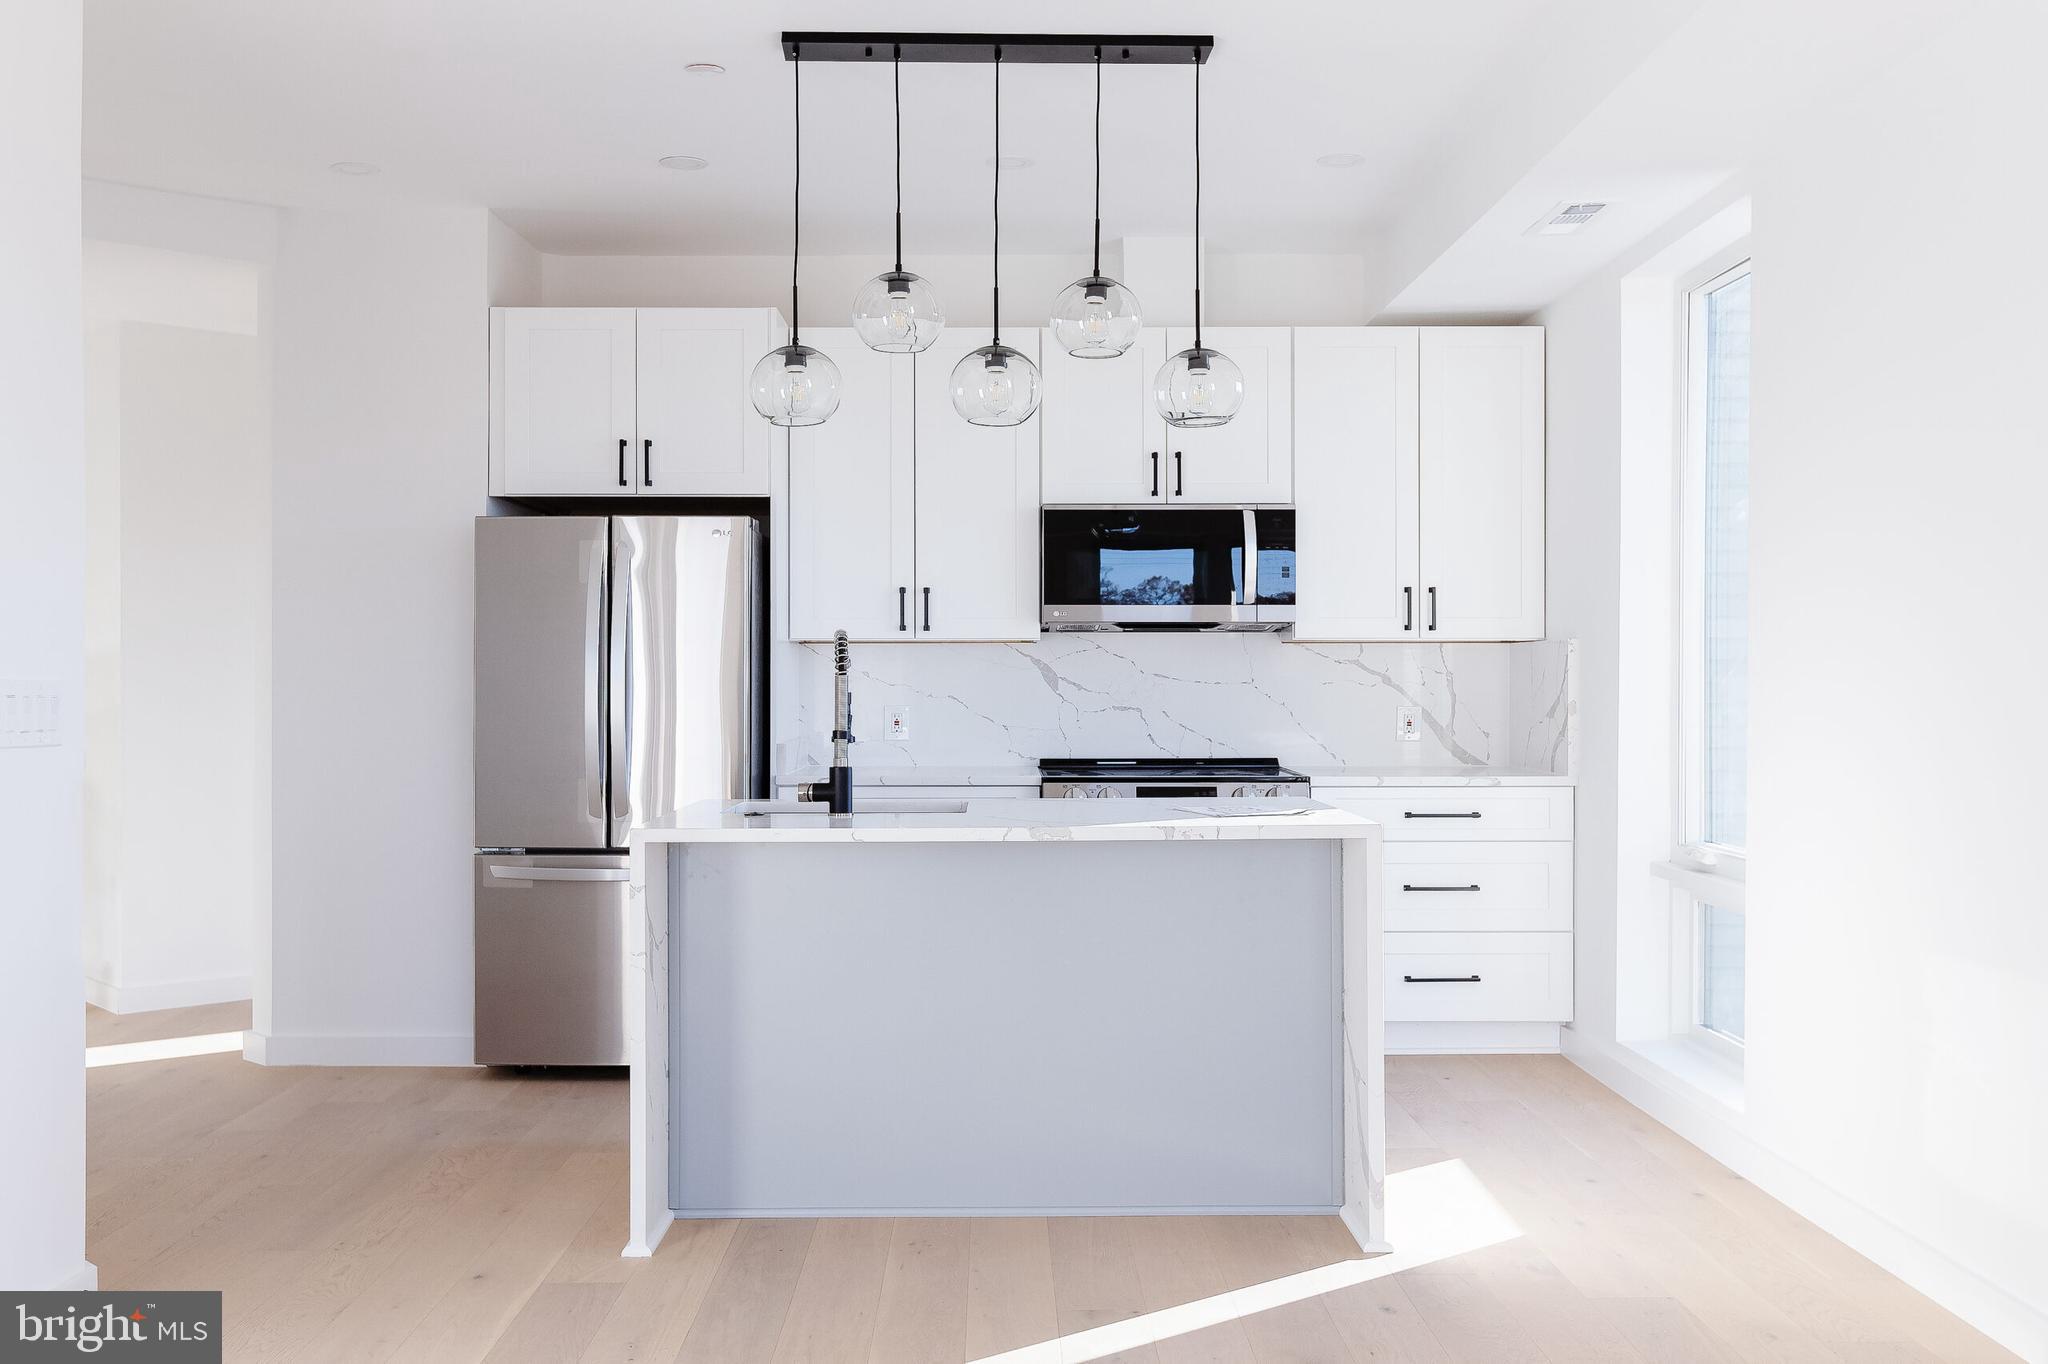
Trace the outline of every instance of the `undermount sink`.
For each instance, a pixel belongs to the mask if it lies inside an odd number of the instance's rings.
[[[854,814],[964,814],[968,808],[966,800],[931,800],[878,798],[855,801]],[[795,814],[828,816],[829,812],[823,802],[780,799],[739,801],[727,806],[727,813],[750,816],[788,815]]]

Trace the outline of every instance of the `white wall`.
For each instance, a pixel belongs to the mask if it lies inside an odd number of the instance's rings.
[[[1741,1110],[1695,1101],[1628,1052],[1630,991],[1648,964],[1630,957],[1630,934],[1666,910],[1630,887],[1645,883],[1624,815],[1667,689],[1643,685],[1630,660],[1657,645],[1631,633],[1630,523],[1669,441],[1631,441],[1625,394],[1652,382],[1623,331],[1630,283],[1612,271],[1547,310],[1551,390],[1551,623],[1582,637],[1585,746],[1579,801],[1579,1002],[1567,1045],[1587,1066],[1774,1193],[2029,1358],[2048,1359],[2048,1101],[2040,1050],[2048,1032],[2048,917],[2031,855],[2048,809],[2039,779],[2048,751],[2036,714],[2047,653],[2035,624],[2048,561],[2039,508],[2048,500],[2048,420],[2037,394],[2048,363],[2048,283],[2034,267],[2045,196],[2029,174],[2048,107],[2032,65],[2048,24],[2037,5],[1997,0],[1931,17],[1873,66],[1814,83],[1809,102],[1777,123],[1750,163],[1757,287],[1753,428],[1748,1053]]]
[[[8,203],[0,218],[0,362],[0,585],[0,678],[52,680],[60,689],[61,745],[0,752],[0,1037],[5,1039],[7,1097],[0,1119],[0,1169],[7,1193],[0,1221],[0,1285],[13,1290],[90,1287],[94,1273],[84,1257],[84,1039],[78,989],[80,950],[84,519],[83,482],[80,183],[82,14],[77,0],[51,0],[11,10],[0,52],[0,178]]]
[[[360,215],[296,210],[284,214],[275,275],[274,568],[274,867],[268,1018],[260,1016],[250,1055],[274,1063],[468,1063],[471,1054],[472,642],[472,525],[486,488],[488,222],[480,207],[394,207]]]
[[[542,255],[542,303],[554,306],[773,306],[788,311],[790,263],[787,253],[729,257]],[[1368,320],[1365,258],[1357,255],[1264,255],[1209,252],[1204,298],[1205,321],[1217,325],[1362,324]],[[1002,263],[1002,321],[1007,327],[1043,326],[1058,292],[1089,269],[1085,256],[1005,254]],[[800,300],[803,326],[845,326],[856,290],[890,262],[875,256],[806,256],[803,261]],[[951,324],[986,327],[990,314],[990,263],[986,254],[908,259],[905,266],[935,283]],[[1181,326],[1192,319],[1192,279],[1139,294],[1148,321]],[[1116,246],[1105,243],[1105,269],[1115,270]]]
[[[256,921],[267,912],[268,732],[269,534],[266,369],[259,332],[261,268],[251,262],[88,240],[85,273],[88,526],[85,937],[87,998],[120,1012],[249,997]]]

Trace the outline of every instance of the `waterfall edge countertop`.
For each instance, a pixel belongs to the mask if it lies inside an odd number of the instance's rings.
[[[919,842],[1257,840],[1368,837],[1376,822],[1310,799],[1139,799],[1096,801],[1014,799],[968,799],[961,813],[875,813],[832,816],[822,813],[747,815],[730,813],[727,802],[701,802],[685,808],[671,819],[632,831],[632,845],[704,842]]]
[[[728,802],[700,802],[631,835],[631,896],[623,946],[623,1024],[629,1064],[629,1256],[650,1256],[675,1217],[1337,1212],[1365,1251],[1386,1250],[1381,825],[1309,798],[1065,800],[969,798],[954,812],[739,815]]]

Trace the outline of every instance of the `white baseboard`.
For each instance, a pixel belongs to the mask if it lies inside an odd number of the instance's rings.
[[[1384,1052],[1390,1055],[1510,1054],[1555,1053],[1560,1049],[1558,1024],[1547,1022],[1389,1022],[1385,1024]]]
[[[1563,1040],[1563,1055],[1610,1089],[1788,1207],[2024,1359],[2048,1361],[2048,1313],[1991,1283],[1935,1248],[1768,1149],[1741,1129],[1738,1114],[1703,1094],[1696,1094],[1631,1049],[1566,1029]]]
[[[90,976],[84,978],[84,991],[87,1002],[111,1013],[126,1014],[245,1000],[252,998],[252,977],[241,975],[218,978],[187,980],[121,986]]]
[[[621,1252],[622,1258],[646,1258],[652,1256],[676,1219],[672,1211],[663,1211],[649,1227],[644,1243],[629,1240]]]
[[[262,1034],[252,1029],[245,1034],[244,1058],[268,1066],[359,1066],[472,1067],[475,1047],[471,1036]]]
[[[97,1266],[86,1260],[52,1286],[54,1291],[71,1292],[81,1292],[96,1291],[98,1287]]]

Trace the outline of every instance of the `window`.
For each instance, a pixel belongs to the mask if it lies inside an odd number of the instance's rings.
[[[1739,1046],[1744,1036],[1744,878],[1747,806],[1747,666],[1751,312],[1751,265],[1746,258],[1729,265],[1725,258],[1683,293],[1685,376],[1680,559],[1680,644],[1673,861],[1698,872],[1716,891],[1680,890],[1687,921],[1677,939],[1689,945],[1688,1029],[1710,1046]]]

